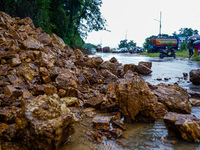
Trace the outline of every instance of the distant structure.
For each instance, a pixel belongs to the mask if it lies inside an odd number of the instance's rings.
[[[155,20],[159,22],[160,22],[159,33],[160,38],[161,36],[161,18],[162,12],[160,12],[160,20],[154,19]]]

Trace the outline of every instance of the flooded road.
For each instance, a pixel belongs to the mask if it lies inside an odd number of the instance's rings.
[[[95,144],[82,134],[80,134],[85,128],[85,126],[90,126],[91,120],[88,120],[88,125],[79,126],[77,132],[76,130],[77,135],[72,137],[71,142],[67,145],[61,148],[61,150],[65,150],[70,149],[77,150],[81,149],[88,150],[144,150],[148,149],[153,150],[200,150],[200,143],[192,143],[184,141],[180,139],[169,139],[166,127],[164,125],[163,121],[157,121],[154,123],[134,123],[130,124],[126,123],[127,130],[123,131],[123,137],[118,140],[126,146],[122,147],[116,144],[112,141],[106,141],[102,144]],[[141,61],[148,61],[152,62],[152,71],[151,75],[146,76],[142,76],[144,79],[152,84],[156,85],[160,83],[172,84],[177,83],[182,87],[187,89],[189,92],[193,92],[200,93],[200,86],[194,86],[189,80],[189,76],[185,80],[183,77],[183,73],[188,73],[193,69],[200,69],[200,63],[194,62],[187,59],[175,59],[169,58],[171,59],[163,58],[165,59],[155,58],[151,58],[146,56],[131,54],[127,53],[127,54],[100,53],[98,53],[92,56],[100,56],[105,61],[107,61],[114,57],[122,64],[137,64]],[[200,107],[192,107],[192,114],[193,114],[200,118]],[[165,80],[164,78],[168,78],[170,80]],[[157,80],[158,78],[163,80]]]

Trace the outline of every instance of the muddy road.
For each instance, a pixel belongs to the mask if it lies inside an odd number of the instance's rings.
[[[130,124],[126,123],[127,130],[123,131],[123,137],[119,139],[120,143],[123,143],[124,147],[119,145],[112,141],[106,141],[102,144],[95,144],[86,137],[84,131],[88,129],[90,125],[91,121],[89,117],[88,120],[81,124],[75,124],[75,128],[76,132],[72,137],[71,141],[67,145],[62,147],[60,150],[65,150],[70,149],[77,150],[81,149],[88,150],[133,150],[144,150],[148,149],[153,150],[161,150],[159,149],[168,150],[200,150],[200,144],[187,142],[179,139],[169,139],[167,130],[162,120],[151,123],[135,123]],[[193,92],[200,93],[200,86],[194,86],[189,80],[189,73],[192,69],[196,69],[200,68],[200,63],[191,61],[186,58],[185,59],[177,58],[178,59],[169,58],[160,59],[159,57],[151,58],[146,56],[126,53],[122,54],[104,53],[98,53],[90,56],[98,56],[102,57],[104,61],[110,60],[113,57],[117,58],[118,61],[123,64],[137,64],[141,61],[148,61],[152,62],[152,73],[146,76],[142,76],[144,79],[152,84],[156,85],[160,83],[172,84],[176,83],[180,86],[187,89],[189,92]],[[192,114],[193,114],[200,118],[200,107],[192,107]],[[183,79],[183,73],[188,73],[188,77]]]

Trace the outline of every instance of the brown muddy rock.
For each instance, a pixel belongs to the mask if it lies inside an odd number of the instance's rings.
[[[101,75],[105,77],[104,84],[107,84],[112,82],[116,82],[119,78],[110,71],[106,69],[101,69],[100,72]]]
[[[7,75],[8,80],[10,83],[19,85],[20,84],[25,85],[23,78],[18,77],[15,73],[17,73],[15,71],[17,70],[13,71],[15,72],[8,74],[10,75]]]
[[[116,87],[116,82],[114,82],[107,84],[108,89],[107,87],[107,89],[106,96],[108,100],[109,101],[116,102],[116,97],[115,93]]]
[[[119,71],[117,70],[124,69],[119,67],[123,65],[117,61],[116,62],[114,61],[115,62],[111,61],[113,62],[108,61],[104,61],[104,62],[100,64],[100,68],[103,69],[107,69],[113,73],[113,74],[118,76],[119,72],[118,74]]]
[[[139,65],[138,63],[137,70],[137,71],[139,74],[146,75],[150,74],[152,71],[152,70],[145,65],[141,63]]]
[[[133,78],[133,77],[138,75],[138,73],[134,72],[134,73],[130,70],[129,70],[125,73],[124,78]]]
[[[42,52],[41,55],[41,59],[39,61],[41,62],[39,62],[41,67],[50,67],[48,68],[54,67],[55,62],[56,62],[55,58],[55,54],[53,53],[48,53]],[[57,63],[58,65],[58,62]]]
[[[17,116],[16,123],[17,128],[19,133],[20,133],[20,137],[24,143],[25,146],[30,149],[40,149],[49,150],[58,149],[60,145],[67,141],[69,138],[70,134],[72,134],[73,130],[73,119],[72,115],[70,111],[66,106],[66,105],[61,102],[59,97],[55,94],[50,96],[45,95],[41,95],[32,99],[27,101],[23,101],[23,111]]]
[[[16,115],[17,117],[17,112],[20,111],[20,108],[14,106],[6,107],[8,106],[4,107],[0,107],[0,122],[8,123],[11,124],[15,123]]]
[[[4,87],[4,94],[10,96],[8,97],[13,97],[17,98],[22,95],[22,91],[18,89],[17,89],[15,85],[8,85]]]
[[[157,97],[153,95],[153,94],[147,84],[142,78],[138,77],[133,77],[135,78],[130,78],[122,79],[118,80],[116,87],[116,99],[119,103],[122,113],[126,122],[142,121],[145,122],[149,121],[153,121],[156,119],[156,115]]]
[[[17,66],[21,64],[21,61],[18,54],[16,54],[14,58],[11,59],[10,63],[11,67],[13,67]]]
[[[7,96],[9,95],[0,94],[0,99],[1,107],[10,106],[20,104],[21,99],[19,98],[13,97]],[[1,91],[2,94],[4,91]]]
[[[143,65],[149,68],[150,70],[152,66],[152,62],[144,62],[142,61],[137,64],[139,65]]]
[[[121,129],[117,128],[113,128],[113,129],[109,131],[112,137],[116,139],[117,139],[121,137],[123,133]]]
[[[90,58],[90,56],[87,61],[83,63],[83,65],[80,64],[80,66],[83,66],[91,68],[98,68],[99,66],[103,61],[104,60],[100,57],[94,57]]]
[[[0,76],[4,76],[7,75],[9,70],[11,69],[10,65],[4,64],[5,65],[0,65]]]
[[[14,45],[10,47],[9,50],[10,51],[16,52],[20,52],[21,48],[20,50],[19,46]]]
[[[26,50],[36,50],[40,48],[42,46],[39,41],[34,38],[30,37],[29,38],[23,41],[23,43],[22,43]]]
[[[165,115],[164,120],[165,126],[167,127],[169,136],[170,135],[173,135],[181,137],[185,140],[187,141],[194,142],[199,142],[200,140],[200,119],[196,118],[196,116],[195,115],[187,114],[180,114],[172,112],[169,112]]]
[[[66,92],[65,97],[79,97],[80,92],[75,88],[69,87],[65,89]]]
[[[76,102],[77,104],[79,100],[77,99],[79,98],[73,97],[64,97],[60,99],[62,102],[63,103],[67,104],[65,105],[68,106],[75,106]]]
[[[94,68],[83,68],[83,70],[81,70],[81,74],[85,76],[83,77],[87,80],[88,84],[91,84],[89,85],[96,83],[101,84],[99,83],[103,83],[104,79],[104,77],[96,71],[98,70]]]
[[[156,118],[161,119],[163,119],[165,115],[166,115],[169,110],[167,107],[167,105],[166,107],[163,103],[159,102],[156,104],[156,106],[155,110]]]
[[[83,53],[78,49],[76,49],[75,48],[74,53],[77,59],[79,59],[83,57]]]
[[[131,72],[136,72],[136,70],[137,66],[134,64],[125,64],[124,67],[124,71],[125,73],[129,70],[133,71]]]
[[[78,84],[76,83],[78,83],[78,79],[77,78],[71,71],[72,70],[67,69],[66,70],[61,72],[56,78],[56,83],[59,89],[63,89],[65,90],[69,88],[67,87],[70,87],[77,88]]]
[[[189,95],[186,89],[184,89],[177,85],[176,84],[172,85],[167,85],[163,83],[160,84],[156,86],[158,87],[153,91],[156,96],[157,96],[159,101],[165,105],[170,111],[182,113],[190,113],[191,111],[191,105],[189,101]]]
[[[35,85],[33,88],[32,93],[34,96],[43,95],[45,94],[44,87],[45,89],[45,85]]]
[[[62,48],[60,49],[64,49],[66,45],[65,44],[63,40],[58,36],[57,36],[54,32],[51,36],[53,44],[55,44],[59,46],[60,47]]]
[[[194,69],[192,70],[191,70],[189,74],[190,76],[190,80],[193,84],[198,85],[200,85],[200,69]]]
[[[58,67],[52,66],[54,67],[52,67],[48,69],[49,73],[50,76],[52,81],[55,81],[56,77],[60,74],[59,73],[60,68]]]
[[[199,99],[191,98],[190,97],[190,101],[189,99],[191,105],[194,106],[200,106],[200,100]]]
[[[2,144],[0,147],[0,148],[4,149],[4,145],[5,147],[4,143],[7,143],[4,141],[11,141],[16,138],[16,125],[14,124],[0,123],[0,136]],[[8,149],[12,149],[10,148],[12,147],[8,148]]]
[[[95,117],[94,117],[92,121],[93,123],[93,127],[97,129],[102,129],[108,131],[110,128],[110,118],[108,117],[97,116]]]
[[[109,61],[112,63],[118,63],[118,60],[114,57],[112,57]]]
[[[106,101],[102,103],[100,109],[105,112],[114,112],[119,111],[119,104],[116,100],[115,90],[116,88],[116,82],[110,82],[112,83],[108,83],[106,86],[106,93],[105,91],[106,95]]]
[[[47,44],[51,43],[52,39],[49,34],[43,33],[39,35],[38,39],[41,43],[49,45]]]
[[[39,74],[39,70],[38,67],[31,63],[23,63],[16,69],[17,71],[17,75],[23,78],[28,82],[32,83],[36,83],[40,82]]]
[[[43,75],[41,76],[44,83],[46,84],[51,82],[51,80],[50,76],[46,75],[48,76]]]
[[[50,84],[46,84],[45,86],[44,84],[44,90],[45,94],[50,95],[57,94],[57,88],[54,86]]]
[[[84,105],[89,107],[93,107],[94,108],[99,109],[101,104],[105,101],[104,97],[103,97],[100,95],[96,97],[92,97],[87,100],[84,101]]]
[[[66,93],[66,90],[62,89],[59,89],[58,94],[60,98],[65,97]]]

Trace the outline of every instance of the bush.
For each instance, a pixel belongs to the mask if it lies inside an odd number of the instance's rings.
[[[191,58],[191,60],[196,61],[200,61],[200,56],[195,56]]]

